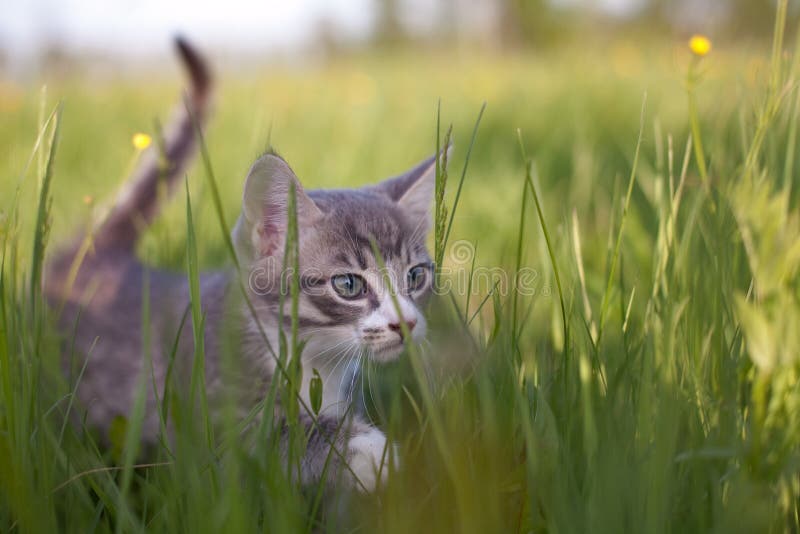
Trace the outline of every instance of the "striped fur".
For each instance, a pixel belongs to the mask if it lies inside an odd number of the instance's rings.
[[[299,238],[300,292],[298,322],[304,343],[301,394],[308,407],[309,380],[316,369],[323,378],[323,409],[316,424],[308,413],[302,416],[313,438],[308,442],[303,481],[318,480],[331,443],[318,434],[336,427],[352,397],[353,371],[365,357],[384,362],[401,354],[406,330],[418,341],[426,332],[421,308],[431,289],[432,274],[425,244],[430,225],[435,159],[431,157],[410,171],[379,184],[353,190],[305,191],[289,165],[272,151],[255,161],[245,182],[242,208],[232,236],[241,268],[201,274],[200,284],[205,323],[204,333],[206,386],[214,418],[219,414],[217,400],[232,393],[240,403],[242,415],[263,398],[276,371],[272,347],[278,347],[279,332],[290,325],[291,318],[281,313],[280,302],[286,299],[291,274],[283,270],[289,191],[295,189]],[[178,51],[189,73],[190,87],[164,137],[162,159],[152,149],[134,175],[129,187],[94,236],[94,247],[81,259],[74,245],[53,257],[46,275],[45,292],[55,309],[63,310],[58,319],[69,353],[88,359],[77,393],[88,424],[106,433],[115,417],[128,415],[142,372],[147,374],[148,393],[142,438],[154,444],[159,435],[158,400],[163,397],[172,346],[176,349],[172,390],[186,391],[195,347],[189,323],[177,334],[188,309],[190,292],[184,275],[153,269],[141,263],[134,252],[139,235],[157,217],[160,181],[173,188],[196,149],[196,132],[208,117],[212,88],[210,73],[201,56],[184,41],[177,40]],[[374,472],[387,441],[381,432],[356,418],[335,443],[368,487],[378,479]],[[358,299],[344,298],[335,291],[332,278],[346,274],[361,277],[366,285]],[[142,347],[143,295],[150,301],[150,347]],[[427,277],[418,288],[408,288],[408,270],[417,265],[425,266]],[[251,314],[239,291],[242,281],[256,313]],[[151,367],[145,366],[144,353],[151,355]],[[342,470],[338,463],[331,471],[331,476]],[[381,255],[373,255],[373,243]],[[387,269],[380,271],[381,258]]]

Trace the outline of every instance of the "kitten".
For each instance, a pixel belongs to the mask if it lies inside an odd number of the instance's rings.
[[[272,151],[255,160],[245,181],[241,213],[231,235],[241,269],[201,274],[200,285],[205,322],[204,332],[206,388],[213,415],[224,384],[234,383],[243,414],[264,398],[276,371],[276,358],[263,339],[277,352],[281,327],[288,335],[289,313],[282,317],[278,306],[282,293],[289,302],[283,270],[289,190],[295,188],[300,275],[299,334],[303,341],[301,398],[310,407],[309,390],[314,368],[323,380],[323,404],[316,421],[302,407],[300,418],[308,437],[307,456],[302,463],[302,483],[319,480],[332,442],[353,471],[341,469],[338,455],[332,455],[331,477],[342,471],[361,480],[359,486],[372,491],[380,478],[377,467],[386,463],[387,440],[383,433],[356,416],[337,433],[348,400],[346,384],[353,380],[351,362],[365,356],[381,363],[397,358],[404,346],[404,330],[417,342],[425,335],[426,325],[421,309],[431,290],[433,271],[425,240],[431,226],[431,207],[435,185],[435,155],[400,176],[355,190],[305,191],[288,163]],[[151,373],[147,395],[142,439],[155,444],[159,434],[158,399],[162,398],[172,346],[177,345],[173,382],[188,384],[194,348],[190,318],[175,342],[181,320],[187,312],[190,292],[186,276],[148,268],[137,259],[133,250],[142,231],[157,216],[160,183],[171,189],[179,183],[187,162],[196,149],[195,126],[206,122],[213,83],[203,59],[180,38],[176,45],[192,81],[187,97],[164,136],[161,156],[154,148],[147,152],[130,185],[93,236],[93,247],[83,260],[78,260],[80,245],[61,253],[49,264],[44,291],[54,306],[64,306],[58,321],[72,352],[88,359],[77,393],[86,414],[87,424],[106,434],[115,417],[129,415],[141,373],[145,369],[142,342],[143,291],[149,287]],[[236,377],[226,376],[222,353],[234,346]],[[387,270],[381,272],[371,244],[376,244]],[[256,312],[254,316],[242,295],[243,285]],[[81,263],[77,275],[71,271],[76,263]]]

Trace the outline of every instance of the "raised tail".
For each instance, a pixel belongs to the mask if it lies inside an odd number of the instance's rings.
[[[187,91],[185,101],[179,104],[159,143],[144,153],[140,165],[136,170],[113,208],[94,234],[94,245],[96,249],[133,249],[141,232],[152,222],[158,213],[159,188],[161,183],[165,184],[167,191],[171,192],[179,181],[197,148],[196,128],[204,125],[208,117],[212,90],[212,78],[206,62],[199,53],[182,38],[178,37],[175,41],[176,48],[189,76],[190,85]]]

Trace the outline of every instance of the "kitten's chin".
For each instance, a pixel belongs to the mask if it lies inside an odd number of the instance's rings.
[[[370,358],[374,361],[382,363],[387,363],[393,361],[398,358],[403,351],[405,347],[404,343],[401,341],[397,341],[376,345],[369,345],[370,353]]]

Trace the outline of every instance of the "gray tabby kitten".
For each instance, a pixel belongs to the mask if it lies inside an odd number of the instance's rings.
[[[232,235],[242,272],[233,269],[201,275],[202,308],[206,316],[204,329],[206,388],[213,413],[225,384],[235,384],[237,400],[244,414],[265,396],[276,370],[275,358],[259,331],[258,322],[276,353],[280,328],[289,326],[289,316],[281,318],[278,302],[287,285],[281,284],[289,189],[295,186],[300,268],[299,332],[306,343],[302,353],[303,381],[299,391],[309,407],[309,383],[315,368],[323,379],[323,401],[317,424],[301,409],[301,419],[308,437],[307,456],[302,463],[303,484],[319,479],[332,442],[366,489],[373,490],[381,478],[377,468],[388,461],[386,436],[356,416],[334,438],[347,401],[348,361],[363,356],[381,362],[394,360],[404,348],[402,321],[415,342],[424,336],[427,325],[420,309],[431,290],[432,264],[424,242],[430,229],[435,177],[435,156],[400,176],[355,190],[304,191],[289,165],[275,153],[266,153],[253,164],[245,181],[242,209]],[[64,306],[58,320],[71,352],[89,360],[77,391],[89,425],[106,434],[114,417],[129,415],[141,372],[151,372],[144,364],[142,340],[142,309],[145,275],[149,289],[152,370],[143,429],[144,440],[155,444],[159,433],[158,400],[162,398],[172,347],[178,343],[173,382],[188,384],[194,348],[190,322],[175,339],[189,302],[188,280],[182,275],[151,269],[136,258],[134,251],[140,233],[157,216],[160,185],[174,189],[196,147],[194,123],[201,124],[207,119],[211,88],[209,72],[201,57],[180,38],[176,44],[192,80],[186,104],[181,105],[163,140],[161,151],[149,150],[126,191],[93,235],[93,247],[74,274],[78,244],[56,256],[49,266],[44,289],[53,306]],[[331,477],[344,474],[355,485],[351,471],[343,469],[338,455],[332,455]],[[228,376],[222,354],[234,346],[236,376]],[[253,316],[242,297],[237,277],[241,277],[257,313]],[[380,272],[370,242],[375,242],[389,272]],[[397,295],[399,314],[390,293]]]

